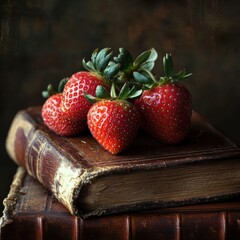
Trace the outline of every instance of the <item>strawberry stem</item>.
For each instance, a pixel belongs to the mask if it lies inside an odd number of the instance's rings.
[[[110,95],[112,98],[117,98],[116,87],[115,82],[112,82],[111,88]]]

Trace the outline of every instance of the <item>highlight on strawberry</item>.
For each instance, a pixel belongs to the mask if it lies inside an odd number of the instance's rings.
[[[171,55],[167,53],[163,58],[163,62],[164,76],[157,80],[150,71],[134,72],[133,75],[137,82],[143,86],[144,91],[140,98],[135,101],[135,104],[141,113],[142,121],[142,126],[145,131],[162,142],[172,144],[179,143],[184,140],[191,126],[192,102],[192,97],[188,89],[180,82],[191,75],[191,73],[187,74],[184,69],[175,74],[173,72],[173,63]]]
[[[84,94],[86,98],[89,102],[93,104],[88,113],[87,118],[87,123],[92,135],[100,144],[104,148],[108,151],[113,154],[117,154],[123,151],[128,148],[133,141],[137,134],[140,124],[140,115],[138,111],[134,105],[126,99],[136,98],[141,95],[142,91],[138,89],[134,86],[130,88],[128,83],[125,83],[118,94],[114,83],[113,81],[110,93],[102,86],[98,86],[96,90],[96,97],[93,96],[86,93]]]
[[[57,90],[50,84],[48,85],[47,90],[42,92],[43,97],[47,99],[43,105],[41,114],[44,122],[48,127],[50,129],[56,133],[63,136],[70,136],[78,134],[87,128],[86,121],[75,120],[75,121],[68,119],[64,116],[64,113],[61,108],[62,96],[62,92],[65,85],[68,80],[67,78],[66,78],[61,81],[60,82]]]

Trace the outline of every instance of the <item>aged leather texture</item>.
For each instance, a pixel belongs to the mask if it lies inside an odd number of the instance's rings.
[[[171,208],[157,209],[150,211],[131,212],[123,214],[112,215],[100,217],[92,217],[85,219],[72,215],[69,212],[52,194],[37,181],[26,173],[24,169],[20,167],[16,174],[8,196],[4,201],[5,208],[3,217],[1,219],[1,240],[16,240],[20,239],[31,240],[50,240],[54,239],[63,240],[102,240],[144,240],[148,239],[155,240],[163,239],[172,240],[200,239],[209,240],[234,240],[240,238],[240,230],[239,226],[240,212],[240,202],[235,200],[204,204],[193,205]]]

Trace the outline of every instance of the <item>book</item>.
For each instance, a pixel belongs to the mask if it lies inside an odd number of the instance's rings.
[[[112,214],[116,213],[182,205],[214,201],[218,199],[226,199],[240,194],[240,149],[238,144],[218,131],[206,120],[197,113],[193,113],[191,130],[185,141],[177,145],[162,144],[141,131],[130,148],[122,154],[113,155],[102,148],[88,131],[76,137],[66,137],[58,136],[47,128],[41,119],[41,108],[33,107],[18,112],[9,130],[6,142],[6,147],[9,154],[16,163],[26,168],[29,174],[34,177],[53,193],[58,200],[73,214],[78,215],[84,218],[91,216]]]
[[[26,173],[24,169],[20,167],[17,171],[8,196],[4,201],[5,208],[4,213],[1,219],[1,239],[4,240],[26,239],[25,240],[39,239],[44,240],[52,239],[77,240],[90,239],[105,240],[136,240],[147,239],[156,240],[161,239],[174,240],[195,239],[214,240],[230,239],[232,240],[240,238],[240,230],[239,226],[240,212],[240,201],[234,200],[222,202],[159,209],[137,212],[133,212],[104,216],[97,216],[84,219],[70,214],[68,210],[48,191],[37,181]]]

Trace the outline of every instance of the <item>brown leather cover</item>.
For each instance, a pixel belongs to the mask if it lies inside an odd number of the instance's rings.
[[[235,201],[221,202],[172,208],[158,209],[151,211],[106,216],[102,217],[92,217],[85,219],[71,215],[67,209],[57,201],[55,197],[33,178],[26,174],[23,168],[19,168],[16,174],[8,196],[4,201],[5,208],[3,217],[1,219],[1,240],[16,240],[21,239],[28,240],[50,240],[54,239],[63,240],[102,240],[135,240],[148,239],[155,240],[164,239],[169,240],[202,239],[207,240],[240,239],[240,230],[239,226],[240,216],[240,201]]]
[[[224,196],[224,191],[212,196],[207,195],[203,197],[192,199],[188,196],[180,200],[169,202],[144,202],[112,208],[111,204],[107,204],[104,209],[97,209],[84,215],[84,210],[82,206],[77,204],[81,194],[81,189],[90,182],[99,177],[112,175],[121,173],[126,175],[140,171],[161,170],[163,171],[177,167],[186,168],[190,166],[198,166],[206,164],[226,164],[230,160],[238,165],[240,161],[240,148],[235,142],[225,136],[214,128],[203,118],[198,113],[193,113],[192,118],[192,128],[186,140],[182,144],[174,145],[161,144],[141,131],[133,144],[127,151],[119,155],[113,155],[104,150],[92,137],[88,131],[79,136],[66,138],[59,136],[50,131],[43,123],[40,112],[41,108],[36,108],[30,108],[19,112],[16,116],[11,126],[6,143],[6,146],[9,154],[16,163],[26,168],[29,174],[37,179],[47,188],[53,192],[57,199],[67,207],[72,214],[78,214],[85,217],[93,215],[97,215],[122,212],[131,210],[148,209],[163,206],[175,206],[179,204],[195,203],[213,200],[220,197],[228,197],[229,193]],[[239,181],[240,171],[235,173],[237,190],[234,190],[230,195],[239,193]],[[215,174],[215,178],[222,176]],[[210,179],[213,183],[215,179]]]

